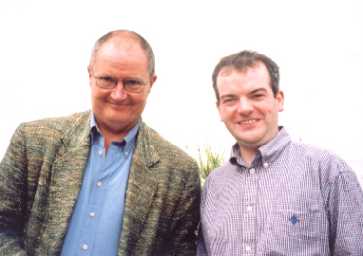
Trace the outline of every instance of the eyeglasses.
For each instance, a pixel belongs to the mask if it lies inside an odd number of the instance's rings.
[[[123,88],[126,92],[133,93],[141,93],[146,84],[146,82],[140,79],[131,78],[121,80],[123,87]],[[113,77],[109,76],[92,76],[95,78],[97,86],[103,89],[114,89],[117,85],[119,81],[119,80]]]

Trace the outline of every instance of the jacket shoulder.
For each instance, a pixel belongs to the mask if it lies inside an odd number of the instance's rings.
[[[62,136],[68,132],[71,128],[75,127],[81,123],[83,123],[87,121],[89,117],[89,112],[83,112],[81,113],[76,113],[69,116],[49,118],[42,119],[34,121],[27,122],[20,124],[17,130],[18,133],[22,133],[25,137],[45,138],[51,140]]]
[[[80,126],[85,127],[86,122],[89,118],[89,112],[84,112],[82,113],[76,113],[69,116],[52,118],[48,118],[39,120],[27,122],[20,124],[13,135],[11,142],[18,150],[23,149],[30,152],[35,151],[42,151],[46,148],[50,149],[56,147],[62,143],[63,139],[67,139],[69,137],[73,137],[74,131],[83,130],[76,128]]]

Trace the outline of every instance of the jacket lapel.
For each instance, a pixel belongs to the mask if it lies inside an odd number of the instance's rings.
[[[151,207],[157,188],[157,182],[154,177],[150,168],[159,161],[159,157],[157,153],[150,142],[150,137],[148,133],[148,128],[143,124],[141,124],[138,136],[135,150],[129,176],[124,211],[123,226],[118,255],[127,255],[127,252],[133,249],[141,233],[147,215]]]
[[[90,146],[89,136],[90,131],[88,118],[84,118],[78,126],[74,125],[64,137],[55,160],[52,167],[51,182],[49,191],[48,210],[48,216],[45,230],[43,234],[44,240],[50,242],[47,245],[49,251],[59,252],[63,243],[64,237],[66,233],[71,215],[79,193],[82,182],[83,173],[85,169],[87,162]]]

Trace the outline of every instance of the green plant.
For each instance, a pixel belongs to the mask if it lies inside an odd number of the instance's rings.
[[[210,173],[210,172],[218,167],[222,164],[224,160],[222,155],[215,152],[214,152],[209,146],[202,149],[198,148],[198,163],[200,172],[200,176],[203,183],[206,178]]]

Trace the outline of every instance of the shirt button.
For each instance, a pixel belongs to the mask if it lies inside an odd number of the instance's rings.
[[[264,164],[263,162],[263,167],[266,168],[268,168],[269,165],[266,161]]]
[[[253,168],[252,167],[249,171],[250,174],[255,174],[255,169]]]
[[[246,248],[245,246],[246,251],[251,251],[252,248],[251,247],[247,245]]]
[[[91,217],[95,217],[96,216],[95,212],[90,212],[89,215]]]
[[[96,184],[97,187],[101,187],[102,186],[102,182],[101,181],[97,181]]]
[[[88,245],[86,244],[82,244],[81,247],[82,250],[88,250]]]
[[[253,207],[252,209],[252,206],[247,206],[247,211],[250,211],[248,212],[252,211]]]

